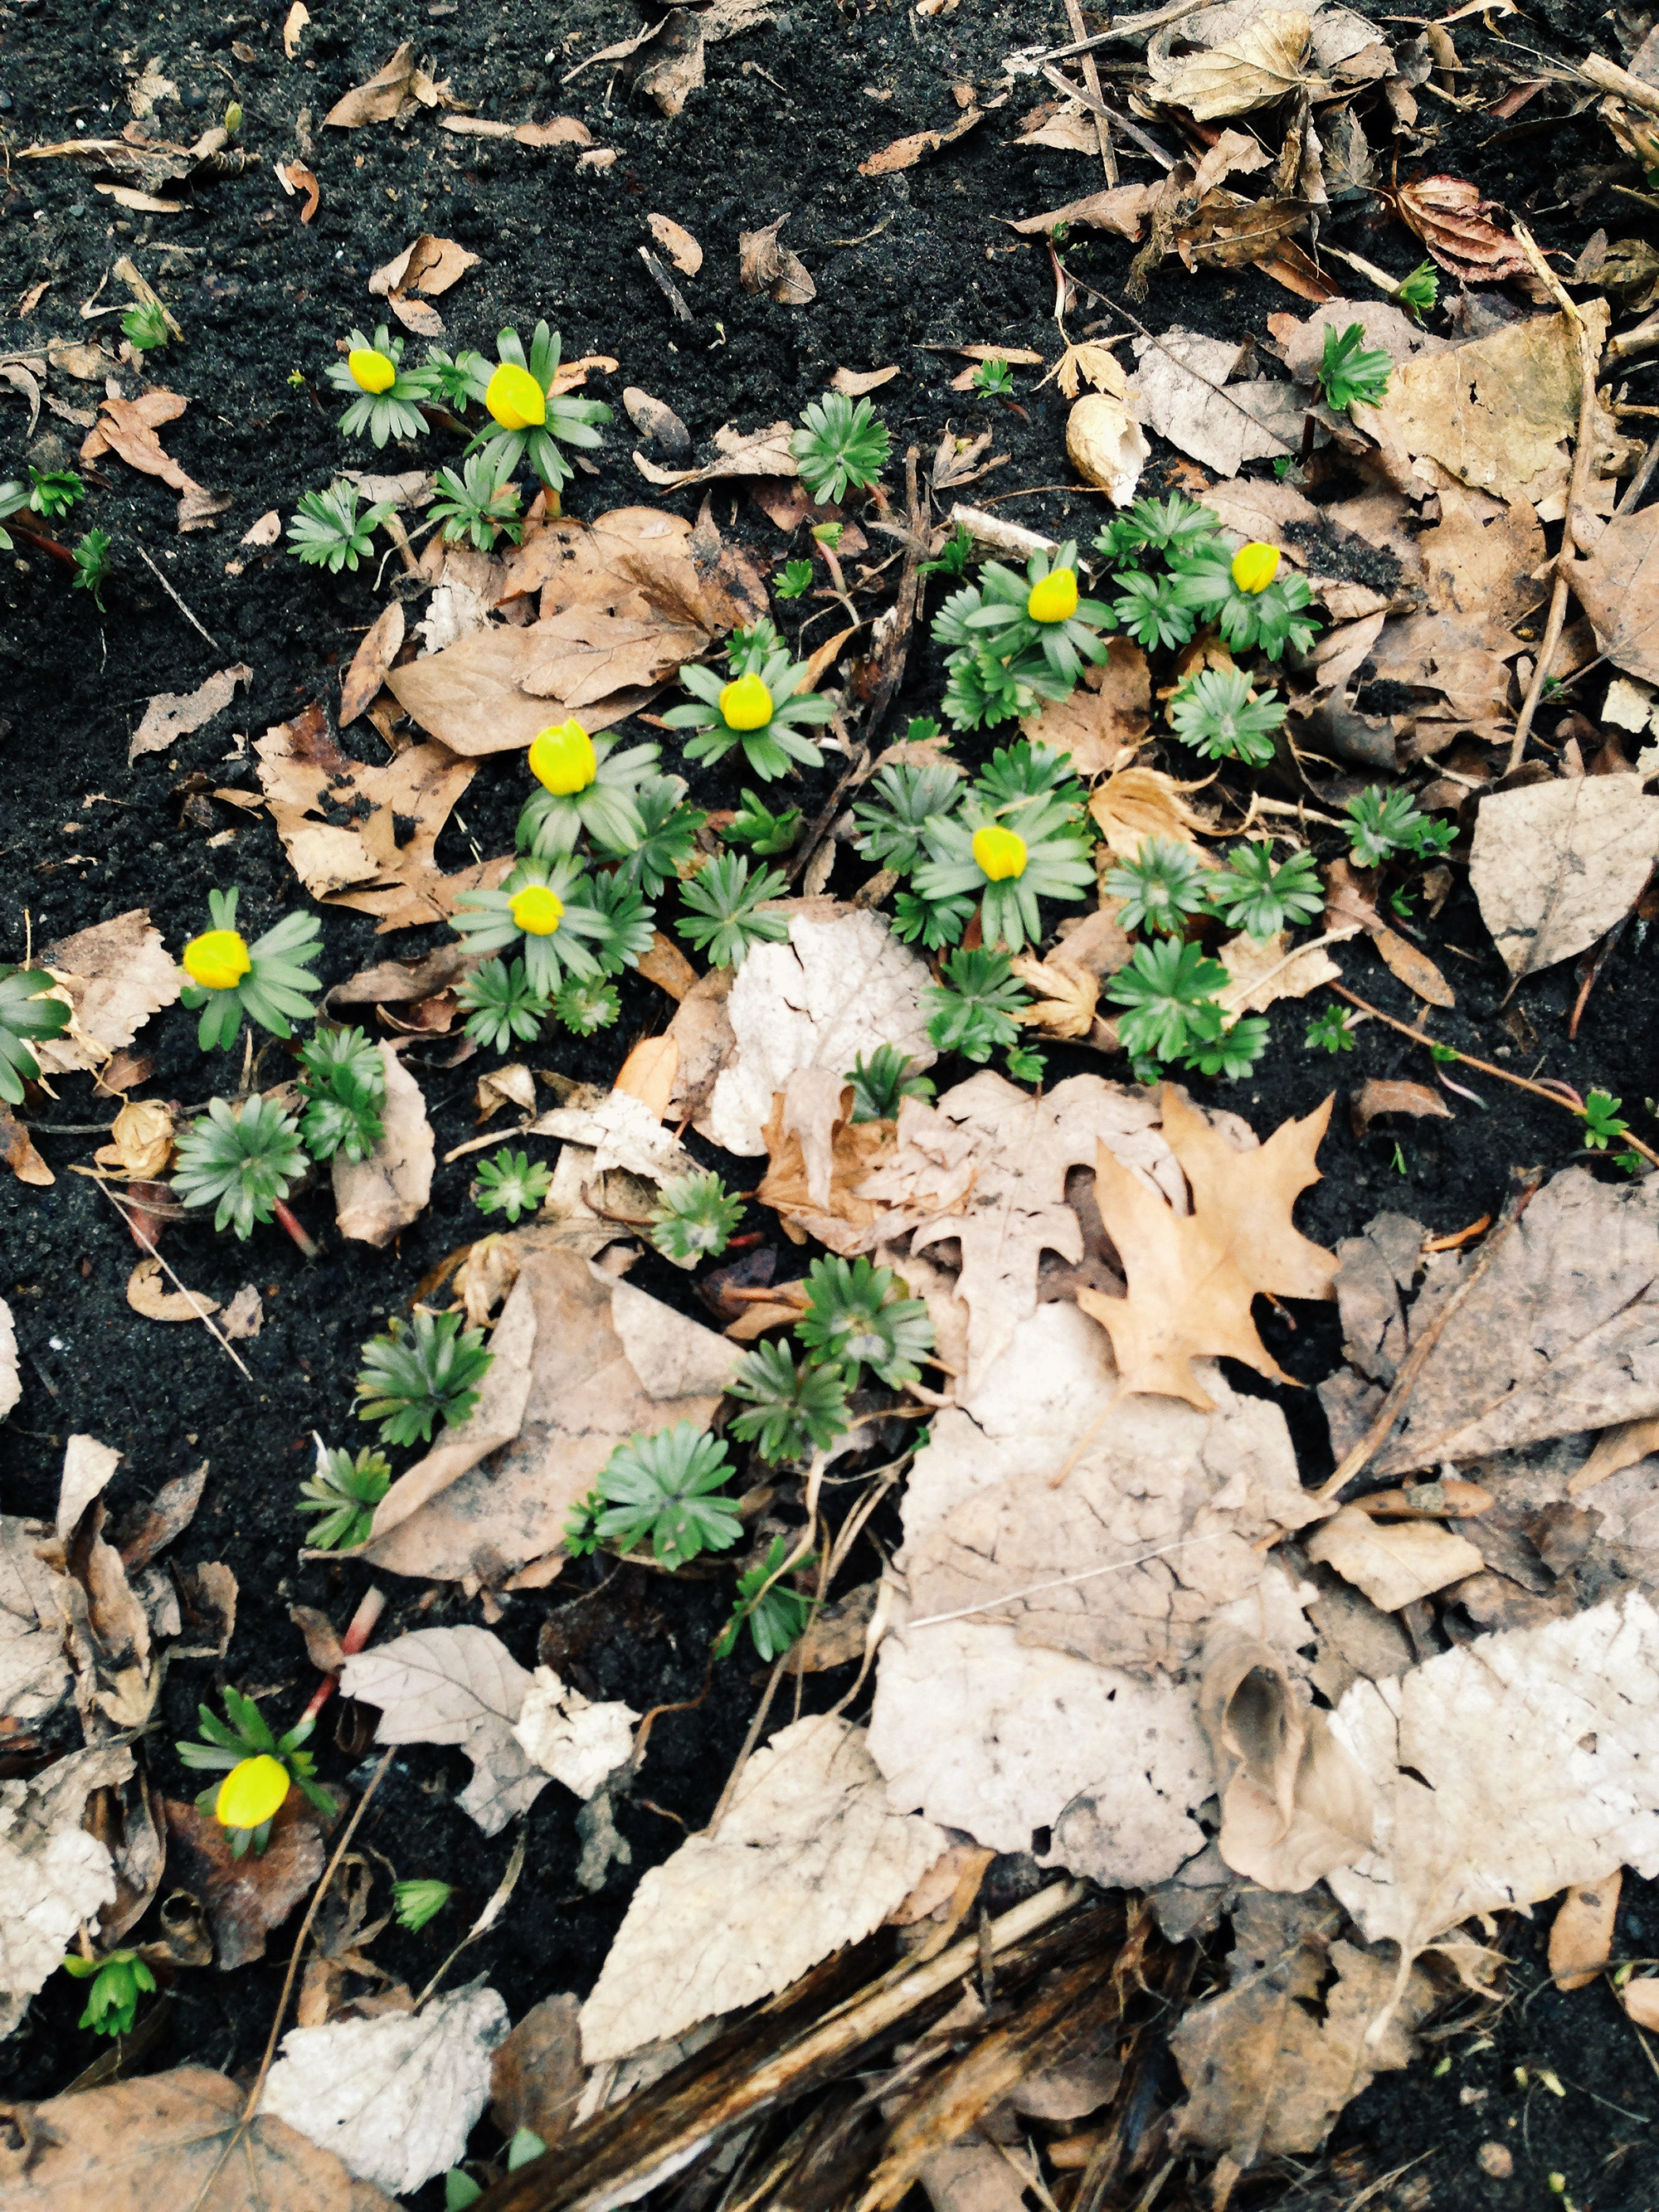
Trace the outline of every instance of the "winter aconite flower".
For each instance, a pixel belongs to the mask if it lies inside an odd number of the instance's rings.
[[[772,720],[775,702],[771,693],[759,674],[750,670],[723,686],[718,696],[718,707],[728,729],[747,733],[763,727]]]
[[[405,439],[424,434],[428,426],[420,407],[428,391],[424,375],[403,369],[404,340],[391,337],[386,325],[376,328],[372,339],[354,328],[345,358],[329,364],[327,378],[336,389],[350,396],[352,403],[340,419],[341,432],[348,437],[368,436],[377,448],[384,448],[391,438]]]
[[[499,426],[511,431],[522,431],[544,425],[546,420],[546,393],[526,368],[510,361],[498,366],[490,378],[484,394],[485,407]]]
[[[1029,858],[1028,847],[1018,834],[995,824],[984,824],[973,834],[969,848],[974,860],[988,880],[994,883],[1019,878],[1025,873]]]
[[[586,878],[580,862],[568,854],[520,862],[499,889],[465,892],[457,899],[453,925],[475,952],[511,952],[521,956],[531,990],[550,998],[568,974],[588,978],[635,965],[651,941],[651,909],[630,885],[614,878]]]
[[[611,420],[611,410],[601,403],[575,399],[553,392],[560,370],[561,339],[544,321],[538,323],[527,356],[517,331],[510,327],[498,333],[498,363],[489,373],[483,394],[489,422],[477,433],[469,451],[480,451],[494,467],[497,483],[506,483],[526,460],[550,492],[557,494],[574,473],[559,445],[596,449],[602,441],[597,426]]]
[[[247,944],[234,929],[214,929],[199,934],[185,946],[180,962],[191,981],[212,992],[231,990],[250,971],[252,962]]]
[[[1061,566],[1043,575],[1033,585],[1027,598],[1026,612],[1033,622],[1048,624],[1066,621],[1076,614],[1080,599],[1075,568]]]
[[[913,872],[915,893],[936,907],[952,899],[980,898],[983,940],[988,946],[1004,943],[1014,951],[1042,936],[1038,897],[1075,901],[1094,885],[1094,869],[1088,842],[1077,824],[1076,785],[1059,781],[1066,767],[1066,757],[1023,743],[998,752],[957,814],[931,817],[922,831],[928,858]]]
[[[286,1768],[270,1753],[261,1753],[239,1761],[220,1784],[215,1800],[215,1815],[222,1826],[233,1830],[255,1830],[273,1819],[289,1795],[292,1782]]]
[[[310,968],[320,951],[320,931],[316,917],[306,913],[291,914],[250,945],[235,928],[239,892],[235,888],[209,893],[210,927],[188,943],[180,961],[189,980],[180,995],[187,1008],[202,1010],[198,1037],[204,1052],[232,1044],[245,1015],[280,1038],[291,1036],[290,1019],[310,1019],[314,1014],[319,985]]]
[[[656,770],[660,748],[653,742],[617,750],[618,738],[605,732],[591,736],[574,718],[542,730],[531,744],[527,764],[542,789],[532,795],[520,813],[516,842],[539,860],[572,853],[583,830],[611,854],[628,854],[636,850],[647,836],[647,827],[637,802],[638,787]]]
[[[716,762],[740,744],[752,771],[767,781],[784,774],[792,760],[812,768],[822,764],[821,750],[797,726],[827,722],[834,714],[833,702],[819,695],[799,690],[807,675],[806,664],[793,662],[769,622],[762,622],[746,634],[733,634],[732,676],[724,682],[714,670],[690,663],[681,668],[681,681],[697,702],[672,708],[663,719],[669,726],[697,731],[684,748],[689,760]]]
[[[1279,571],[1281,557],[1279,549],[1267,543],[1254,541],[1243,544],[1234,556],[1231,564],[1231,579],[1240,591],[1258,595],[1273,583]]]
[[[227,1720],[221,1721],[204,1703],[198,1706],[201,1741],[182,1740],[174,1746],[185,1765],[197,1770],[222,1770],[223,1778],[198,1796],[198,1809],[214,1817],[228,1831],[232,1856],[240,1858],[251,1846],[257,1855],[264,1850],[273,1820],[295,1785],[325,1818],[332,1820],[339,1811],[331,1796],[314,1781],[314,1760],[301,1747],[315,1729],[314,1718],[303,1720],[278,1738],[253,1701],[227,1685],[223,1693]]]

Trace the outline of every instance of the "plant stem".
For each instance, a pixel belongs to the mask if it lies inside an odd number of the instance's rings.
[[[48,553],[66,565],[75,567],[75,557],[72,550],[52,538],[17,518],[9,518],[8,526],[38,550]]]
[[[319,1248],[305,1230],[284,1200],[278,1200],[274,1202],[274,1216],[308,1261],[319,1257]]]

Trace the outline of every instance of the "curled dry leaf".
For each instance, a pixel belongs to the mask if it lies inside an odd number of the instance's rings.
[[[490,1836],[532,1804],[550,1778],[527,1757],[513,1733],[532,1680],[494,1634],[479,1626],[462,1626],[416,1631],[347,1660],[340,1679],[343,1694],[381,1709],[375,1741],[387,1744],[425,1742],[459,1747],[474,1768],[472,1779],[455,1802]]]
[[[1196,833],[1209,826],[1186,803],[1183,792],[1194,787],[1183,786],[1160,770],[1132,765],[1117,769],[1091,795],[1088,809],[1106,848],[1115,860],[1133,859],[1144,838],[1161,838],[1187,845],[1208,864],[1208,858],[1198,848]]]
[[[1627,2017],[1638,2027],[1659,2033],[1659,1976],[1645,1975],[1632,1978],[1620,1992],[1620,1998]]]
[[[215,1962],[220,1972],[230,1972],[265,1954],[268,1934],[283,1923],[311,1891],[323,1871],[325,1856],[324,1831],[315,1812],[296,1790],[292,1792],[272,1821],[269,1842],[264,1852],[232,1857],[228,1831],[214,1818],[186,1802],[167,1802],[164,1807],[171,1880],[186,1888],[201,1905],[212,1937]]]
[[[1061,225],[1097,228],[1134,242],[1139,240],[1146,218],[1159,195],[1157,187],[1139,183],[1116,186],[1009,224],[1011,228],[1022,234],[1050,234]],[[1096,150],[1092,121],[1085,151]]]
[[[436,86],[416,61],[413,45],[405,41],[375,76],[347,93],[324,117],[324,124],[347,130],[386,121],[404,125],[419,106],[434,107],[447,91],[447,86]]]
[[[90,1790],[125,1781],[134,1771],[131,1752],[122,1744],[112,1743],[74,1753],[56,1761],[31,1779],[0,1780],[0,1883],[8,1903],[0,1929],[0,2032],[9,2033],[19,2024],[32,1996],[58,1967],[81,1922],[95,1920],[100,1907],[115,1899],[116,1885],[109,1849],[81,1826],[82,1812]]]
[[[1087,780],[1111,773],[1127,763],[1146,738],[1151,719],[1151,675],[1146,653],[1129,638],[1117,635],[1107,641],[1108,657],[1103,664],[1085,667],[1081,680],[1065,699],[1049,703],[1021,724],[1021,732],[1029,741],[1070,756],[1073,771]]]
[[[371,296],[385,298],[393,304],[406,295],[417,293],[437,297],[451,288],[481,258],[455,240],[422,233],[390,262],[371,274],[368,288]]]
[[[0,1105],[0,1156],[18,1181],[28,1185],[45,1188],[55,1184],[56,1176],[35,1147],[27,1128],[4,1107]]]
[[[1659,852],[1659,798],[1646,796],[1635,775],[1610,775],[1561,780],[1499,793],[1484,800],[1477,814],[1469,876],[1483,918],[1508,969],[1518,979],[1583,951],[1620,921],[1641,895]]]
[[[1346,1506],[1313,1534],[1306,1547],[1310,1557],[1334,1569],[1384,1612],[1396,1612],[1425,1596],[1482,1571],[1484,1557],[1475,1545],[1432,1520],[1378,1521],[1356,1506]]]
[[[1067,455],[1086,483],[1107,492],[1114,505],[1121,508],[1133,501],[1141,471],[1151,455],[1151,448],[1141,428],[1124,401],[1098,390],[1078,398],[1068,416],[1066,433]]]
[[[703,250],[694,236],[666,216],[653,213],[647,216],[647,225],[653,235],[668,253],[676,268],[689,277],[699,274],[703,262]]]
[[[766,293],[777,305],[803,306],[817,295],[816,283],[797,255],[780,243],[778,234],[788,218],[787,214],[760,230],[739,234],[739,277],[744,292]]]
[[[94,1152],[94,1163],[111,1175],[119,1174],[129,1179],[152,1180],[163,1175],[173,1152],[173,1124],[170,1106],[161,1101],[130,1101],[118,1110],[111,1130],[111,1141]]]
[[[1293,388],[1283,383],[1261,380],[1227,384],[1239,353],[1236,344],[1173,327],[1156,337],[1142,337],[1133,341],[1142,420],[1154,431],[1221,477],[1236,477],[1245,459],[1292,455],[1299,450],[1305,405]]]
[[[312,19],[303,0],[294,0],[284,18],[282,33],[283,50],[286,57],[290,59],[295,58],[298,52],[303,30]]]
[[[1218,995],[1222,1007],[1233,1015],[1263,1012],[1279,1000],[1304,997],[1327,983],[1340,981],[1342,971],[1323,948],[1307,947],[1291,953],[1286,932],[1280,931],[1262,940],[1242,934],[1220,945],[1217,955],[1232,981]]]
[[[1351,1119],[1356,1135],[1363,1138],[1377,1115],[1399,1114],[1422,1118],[1455,1118],[1443,1095],[1423,1085],[1408,1081],[1367,1079],[1351,1100]]]
[[[16,1406],[21,1395],[16,1334],[11,1310],[3,1298],[0,1298],[0,1420],[4,1419]]]
[[[527,1689],[513,1734],[531,1760],[584,1801],[591,1799],[612,1772],[627,1763],[633,1751],[633,1728],[641,1717],[623,1701],[593,1702],[565,1684],[551,1668],[538,1666]]]
[[[313,172],[296,159],[287,162],[273,165],[275,173],[287,195],[304,194],[304,201],[300,217],[302,225],[307,224],[313,219],[320,202],[320,184]]]
[[[854,398],[863,396],[885,385],[901,374],[899,367],[895,365],[866,372],[839,366],[829,380],[830,388]]]
[[[1310,70],[1310,20],[1309,15],[1264,7],[1243,9],[1206,9],[1205,15],[1230,19],[1227,33],[1178,58],[1170,54],[1167,37],[1148,49],[1148,58],[1156,97],[1168,106],[1183,108],[1200,123],[1254,111],[1293,94],[1316,98],[1330,88]],[[1175,38],[1203,39],[1190,16],[1175,29]]]
[[[1610,1960],[1622,1883],[1622,1869],[1615,1869],[1607,1877],[1591,1884],[1570,1887],[1552,1923],[1548,1947],[1548,1960],[1552,1978],[1557,1989],[1569,1991],[1586,1987],[1594,1982]]]
[[[667,489],[680,489],[732,477],[797,477],[799,470],[792,450],[794,424],[782,421],[751,433],[740,433],[728,424],[717,430],[713,440],[720,458],[702,467],[665,471],[635,453],[635,465],[649,483]]]
[[[331,1164],[338,1231],[346,1238],[381,1247],[423,1211],[430,1197],[436,1149],[422,1091],[388,1043],[379,1047],[386,1078],[382,1137],[367,1159],[354,1163],[337,1152]]]
[[[1206,1651],[1198,1709],[1215,1761],[1223,1816],[1217,1845],[1226,1865],[1273,1891],[1304,1893],[1336,1867],[1353,1864],[1371,1847],[1373,1822],[1370,1784],[1323,1711],[1304,1705],[1282,1658],[1258,1638],[1222,1629]]]
[[[951,1841],[932,1821],[892,1811],[862,1730],[828,1714],[797,1721],[750,1759],[718,1827],[692,1838],[641,1881],[580,2020],[583,2056],[592,2065],[678,2034],[698,2021],[761,2000],[795,1981],[820,1960],[867,1935],[897,1906]]]
[[[126,1302],[132,1310],[149,1319],[167,1322],[198,1321],[221,1310],[218,1302],[201,1293],[174,1289],[162,1273],[160,1259],[152,1255],[143,1259],[135,1268],[126,1285]]]
[[[1396,186],[1387,195],[1403,222],[1421,240],[1433,260],[1465,284],[1493,284],[1534,274],[1517,240],[1493,218],[1506,215],[1501,204],[1484,198],[1476,184],[1443,173]]]
[[[75,1433],[68,1439],[61,1474],[56,1521],[58,1537],[64,1540],[75,1529],[88,1505],[102,1492],[119,1465],[123,1454],[89,1435]]]
[[[252,682],[252,668],[243,663],[215,673],[190,694],[161,694],[150,699],[129,744],[129,764],[145,754],[168,750],[179,738],[192,733],[229,708],[238,684],[246,686]]]
[[[395,600],[388,605],[362,639],[343,681],[338,726],[343,728],[357,719],[378,693],[403,644],[405,633],[405,616],[402,602]]]
[[[925,157],[955,142],[976,126],[983,116],[978,107],[970,107],[954,125],[944,130],[928,130],[898,139],[879,149],[859,164],[859,173],[867,177],[888,175],[915,167]]]
[[[636,386],[628,386],[622,394],[625,411],[641,435],[653,444],[660,453],[671,459],[680,459],[691,452],[690,436],[680,417],[665,403]]]
[[[91,463],[110,451],[138,471],[158,477],[187,499],[215,500],[217,496],[195,483],[164,451],[156,433],[161,426],[180,416],[189,404],[185,398],[157,387],[132,398],[106,398],[100,403],[100,419],[80,447],[80,459]]]

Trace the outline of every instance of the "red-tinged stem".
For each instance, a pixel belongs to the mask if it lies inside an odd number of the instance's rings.
[[[308,1261],[319,1257],[319,1248],[305,1230],[285,1201],[277,1199],[273,1206],[275,1217]]]
[[[365,1595],[341,1639],[341,1650],[347,1657],[352,1656],[365,1647],[387,1602],[384,1592],[374,1586]],[[301,1724],[314,1719],[338,1685],[338,1674],[325,1675],[301,1717]]]
[[[54,538],[16,518],[8,518],[7,526],[27,543],[71,567],[76,565],[73,551]]]

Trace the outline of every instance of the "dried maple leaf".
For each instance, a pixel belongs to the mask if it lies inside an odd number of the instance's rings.
[[[1102,1146],[1097,1162],[1096,1194],[1103,1221],[1123,1264],[1129,1291],[1121,1300],[1080,1288],[1078,1303],[1109,1332],[1124,1390],[1170,1394],[1206,1411],[1213,1402],[1192,1370],[1194,1358],[1231,1355],[1274,1380],[1288,1380],[1261,1342],[1249,1310],[1256,1293],[1323,1299],[1331,1297],[1338,1261],[1294,1229],[1291,1209],[1298,1193],[1320,1178],[1314,1157],[1328,1123],[1332,1098],[1304,1120],[1286,1121],[1255,1151],[1240,1152],[1166,1085],[1161,1097],[1164,1134],[1192,1188],[1193,1212],[1179,1215]]]
[[[866,176],[882,176],[913,167],[926,156],[956,141],[975,128],[983,117],[981,109],[973,106],[950,129],[927,130],[899,139],[872,154],[859,165],[859,173]]]
[[[1311,23],[1309,14],[1261,7],[1231,34],[1190,53],[1172,58],[1169,51],[1173,40],[1160,40],[1147,50],[1155,96],[1165,105],[1183,108],[1200,123],[1252,111],[1296,92],[1316,96],[1330,89],[1309,67]],[[1176,40],[1192,27],[1174,27]]]
[[[1500,203],[1483,198],[1477,185],[1443,173],[1403,185],[1380,195],[1391,203],[1404,224],[1420,238],[1434,261],[1467,284],[1494,284],[1512,277],[1532,276],[1531,266],[1516,239],[1492,219],[1507,214]]]
[[[1109,641],[1106,662],[1085,668],[1079,684],[1063,700],[1048,704],[1021,724],[1021,733],[1031,742],[1070,757],[1073,771],[1085,778],[1108,774],[1126,764],[1146,737],[1151,718],[1151,678],[1146,655],[1131,639],[1119,635]]]
[[[1117,770],[1091,795],[1089,809],[1108,850],[1115,860],[1134,859],[1143,839],[1163,837],[1197,848],[1195,832],[1208,827],[1186,803],[1182,793],[1200,787],[1181,784],[1160,770],[1132,765]],[[1200,852],[1199,857],[1211,866],[1209,856]]]
[[[1075,1038],[1088,1036],[1094,1025],[1100,980],[1088,969],[1052,953],[1042,962],[1029,955],[1016,956],[1012,963],[1015,974],[1036,994],[1032,1003],[1020,1010],[1018,1019],[1054,1036]]]

